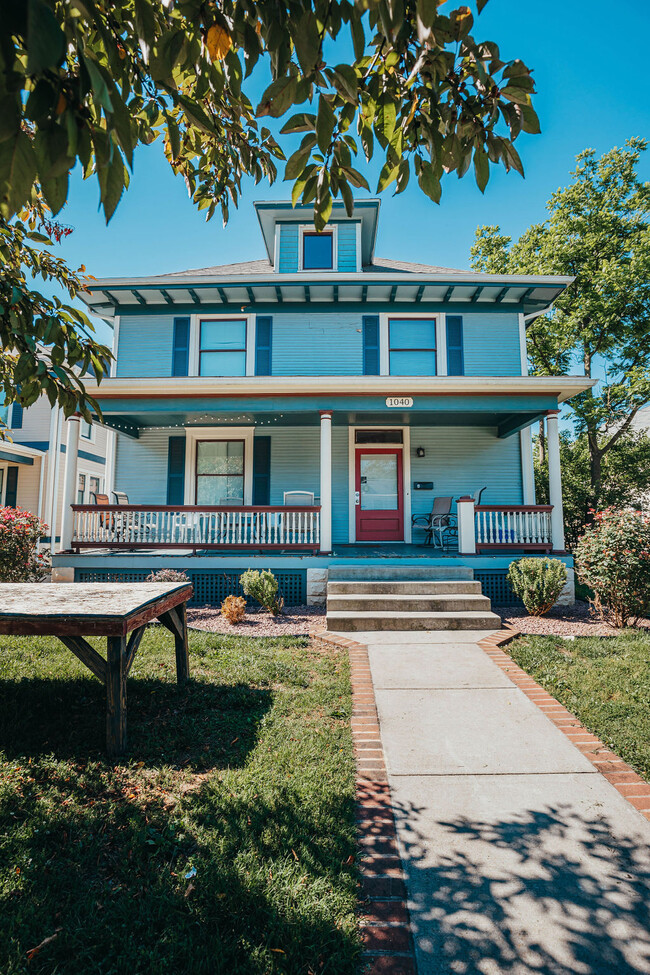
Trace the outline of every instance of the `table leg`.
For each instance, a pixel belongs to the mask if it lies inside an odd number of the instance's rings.
[[[184,603],[167,611],[159,617],[160,622],[174,635],[176,660],[177,680],[179,684],[184,683],[189,677],[189,655],[187,621],[186,604]]]
[[[107,754],[112,757],[123,754],[126,750],[127,741],[126,728],[126,669],[125,665],[126,647],[126,637],[110,636],[107,639],[107,661],[106,684],[107,706]]]

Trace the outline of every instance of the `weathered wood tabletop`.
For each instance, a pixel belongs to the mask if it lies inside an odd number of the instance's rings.
[[[177,683],[183,683],[189,675],[186,605],[192,594],[192,586],[188,583],[103,583],[41,584],[0,584],[0,634],[19,635],[55,635],[106,685],[107,709],[107,750],[110,755],[122,754],[126,749],[126,680],[147,625],[151,621],[157,619],[175,636]],[[107,658],[103,658],[83,637],[92,635],[107,637]]]

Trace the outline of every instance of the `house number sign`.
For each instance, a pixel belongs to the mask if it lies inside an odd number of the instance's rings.
[[[409,408],[413,407],[413,397],[386,397],[386,406],[389,408]]]

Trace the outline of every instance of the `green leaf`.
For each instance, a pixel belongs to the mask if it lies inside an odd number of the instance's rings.
[[[319,100],[318,114],[316,120],[316,131],[319,148],[325,155],[329,150],[334,129],[336,122],[336,117],[328,100],[321,93]]]
[[[441,188],[440,181],[434,171],[432,164],[423,159],[418,176],[418,183],[423,192],[435,203],[439,203],[441,196]]]
[[[264,93],[256,111],[257,118],[268,115],[276,118],[281,117],[294,103],[297,86],[297,80],[294,74],[277,79],[269,86]]]
[[[374,121],[374,131],[382,148],[386,148],[392,137],[395,128],[397,115],[395,102],[387,96],[383,96],[378,105]]]
[[[285,124],[280,131],[284,134],[312,131],[315,129],[316,116],[308,113],[299,113],[292,116]]]
[[[17,94],[12,93],[0,96],[0,142],[15,136],[20,127],[21,114],[20,109],[20,100]]]
[[[474,153],[474,165],[476,182],[478,187],[483,194],[488,182],[490,165],[487,153],[482,147],[476,147]]]
[[[353,8],[351,15],[350,27],[352,38],[355,57],[358,61],[363,57],[365,50],[365,38],[363,24],[361,18],[361,12]]]
[[[214,125],[199,103],[192,99],[184,95],[178,94],[178,101],[190,123],[194,124],[202,131],[210,135],[214,135]]]
[[[539,134],[541,130],[538,117],[532,105],[520,105],[523,118],[522,125],[523,131],[532,134]]]
[[[293,153],[287,162],[285,168],[284,181],[293,180],[300,176],[303,172],[311,154],[311,146],[304,149],[302,148]]]
[[[345,179],[340,177],[339,185],[340,193],[345,205],[347,217],[352,217],[354,210],[354,200],[352,191],[348,183]]]
[[[100,186],[101,200],[107,224],[115,211],[123,192],[127,178],[125,166],[120,151],[115,149],[111,162],[99,170],[98,174]]]
[[[395,164],[392,163],[387,160],[381,170],[377,187],[377,192],[380,193],[390,185],[397,177],[399,170],[399,163]]]
[[[479,14],[480,14],[486,5],[488,1],[489,0],[477,0],[477,7]]]
[[[355,71],[350,65],[340,64],[329,72],[330,79],[341,97],[353,104],[357,105],[359,94],[359,80]]]
[[[39,74],[46,70],[58,67],[64,59],[66,48],[66,38],[51,7],[42,0],[28,0],[27,15],[27,56],[26,73],[31,76]]]
[[[292,33],[292,38],[299,63],[304,75],[311,75],[316,68],[320,55],[320,33],[317,20],[313,11],[310,7],[302,15],[296,24],[295,29]]]
[[[29,136],[21,129],[13,138],[7,139],[0,143],[0,214],[6,219],[10,219],[31,196],[32,186],[37,174],[36,157]]]
[[[417,17],[426,29],[430,29],[433,25],[436,16],[438,4],[437,0],[417,0],[416,7]]]
[[[352,185],[358,188],[363,188],[369,191],[370,189],[369,185],[366,179],[362,174],[352,167],[342,166],[341,170]]]
[[[90,77],[93,93],[98,103],[108,112],[112,112],[113,108],[108,86],[99,65],[87,54],[83,54],[83,61]]]
[[[45,198],[52,211],[54,216],[61,210],[67,200],[69,176],[67,171],[60,175],[49,178],[42,178],[41,184]]]

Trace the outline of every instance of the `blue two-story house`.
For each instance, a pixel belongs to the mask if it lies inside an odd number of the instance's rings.
[[[327,570],[333,565],[468,565],[495,601],[507,600],[505,574],[512,558],[522,552],[557,553],[565,560],[557,422],[559,405],[590,385],[580,377],[530,377],[527,372],[525,328],[571,283],[567,278],[484,274],[374,257],[380,202],[361,199],[350,218],[337,203],[325,231],[315,234],[310,209],[281,202],[255,204],[266,254],[261,260],[151,277],[97,280],[85,297],[89,310],[114,324],[114,369],[97,390],[105,425],[116,432],[116,446],[105,478],[109,504],[69,504],[62,532],[62,552],[55,557],[55,578],[138,580],[162,566],[186,569],[194,579],[197,603],[217,602],[235,588],[237,575],[247,567],[269,567],[279,575],[287,604],[322,600]],[[551,506],[536,506],[530,428],[547,417]],[[77,422],[70,420],[68,457],[74,456]]]

